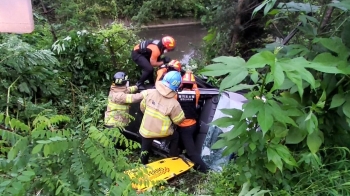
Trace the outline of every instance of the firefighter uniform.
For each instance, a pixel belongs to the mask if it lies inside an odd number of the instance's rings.
[[[141,150],[147,152],[146,154],[142,153],[141,156],[141,161],[144,165],[148,163],[149,154],[153,140],[157,138],[164,138],[168,137],[171,141],[170,148],[170,156],[178,156],[178,141],[179,137],[177,132],[173,129],[172,125],[173,123],[177,125],[181,123],[185,118],[184,113],[178,101],[173,97],[176,95],[176,91],[178,87],[181,83],[181,76],[179,72],[172,71],[167,73],[164,77],[162,81],[156,81],[156,89],[149,89],[147,94],[145,98],[141,101],[140,108],[144,114],[139,131],[139,132],[142,137],[142,145]]]
[[[136,86],[127,87],[126,84],[128,80],[127,75],[123,72],[117,72],[114,76],[114,80],[112,86],[111,84],[108,100],[107,108],[105,112],[105,116],[104,121],[106,127],[124,127],[128,125],[129,121],[129,116],[128,116],[130,104],[132,103],[139,102],[147,95],[147,91],[143,91],[140,93],[133,94],[138,90]]]
[[[177,98],[185,114],[185,118],[186,118],[183,122],[178,125],[178,130],[180,137],[180,139],[184,146],[189,159],[195,163],[195,168],[199,171],[203,172],[207,172],[208,168],[201,158],[200,153],[196,151],[194,141],[194,133],[196,132],[197,124],[197,114],[196,109],[198,106],[198,102],[200,97],[200,93],[195,82],[194,75],[189,71],[183,76],[182,81],[182,85],[183,89],[182,92],[177,95]]]

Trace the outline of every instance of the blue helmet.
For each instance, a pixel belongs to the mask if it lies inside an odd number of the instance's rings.
[[[113,79],[113,83],[117,85],[126,85],[126,84],[128,80],[128,76],[123,72],[118,72],[114,75]]]
[[[181,74],[177,71],[171,71],[167,73],[166,73],[162,81],[163,84],[169,88],[174,91],[177,91],[182,81],[182,79]]]

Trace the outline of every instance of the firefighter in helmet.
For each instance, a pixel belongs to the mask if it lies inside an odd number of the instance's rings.
[[[174,38],[170,36],[165,36],[160,40],[149,40],[143,41],[135,46],[131,54],[132,59],[142,70],[142,74],[140,78],[136,84],[140,90],[145,89],[144,83],[147,79],[151,85],[154,86],[154,77],[153,73],[154,71],[154,67],[158,67],[171,61],[169,57],[163,55],[164,53],[172,51],[175,49],[176,43]]]
[[[170,156],[176,156],[179,154],[178,147],[179,136],[177,132],[173,130],[172,124],[179,125],[185,118],[184,113],[178,101],[174,98],[181,83],[181,74],[176,71],[169,71],[164,77],[161,81],[157,81],[154,89],[149,89],[147,94],[145,98],[141,101],[140,108],[144,115],[140,126],[139,133],[140,133],[142,142],[141,143],[141,164],[148,164],[149,155],[152,145],[153,140],[161,138],[170,140]]]
[[[107,128],[120,127],[124,127],[128,125],[129,121],[128,115],[129,111],[129,104],[139,102],[144,98],[148,91],[143,91],[140,93],[133,94],[138,90],[137,86],[127,87],[128,77],[124,72],[117,72],[114,76],[113,82],[110,88],[108,99],[107,109],[105,113],[104,123]]]
[[[196,110],[198,107],[198,102],[200,97],[200,93],[199,91],[192,71],[186,71],[182,78],[182,83],[180,87],[181,91],[177,96],[177,98],[185,114],[185,118],[186,118],[183,122],[179,124],[177,130],[180,136],[180,140],[184,146],[187,154],[190,160],[195,163],[195,169],[201,172],[207,172],[208,168],[201,158],[199,152],[195,149],[194,138],[194,134],[196,130],[197,126],[196,127],[197,120],[196,122],[197,116]]]
[[[181,71],[181,67],[182,67],[180,62],[177,60],[171,60],[166,66],[166,64],[161,66],[161,68],[160,66],[157,72],[157,76],[156,81],[162,80],[164,76],[167,72],[174,71],[182,72]]]

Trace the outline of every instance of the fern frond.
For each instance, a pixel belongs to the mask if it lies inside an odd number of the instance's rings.
[[[11,122],[9,123],[12,130],[16,130],[29,131],[30,129],[31,128],[27,125],[18,120],[18,119],[13,118],[9,121]]]
[[[60,115],[55,115],[51,117],[49,118],[51,119],[49,119],[51,123],[52,124],[56,124],[64,122],[70,122],[70,118],[68,116]]]
[[[114,163],[106,158],[103,152],[103,148],[98,147],[92,140],[88,138],[84,142],[84,147],[86,151],[87,155],[88,154],[92,160],[105,175],[111,177],[109,178],[115,179],[116,177],[116,173],[117,173],[114,168]]]
[[[14,132],[13,132],[6,130],[0,128],[0,134],[2,138],[2,140],[8,141],[12,146],[18,141],[22,138],[24,138],[21,135],[17,134]]]
[[[113,148],[114,145],[113,144],[112,138],[108,137],[108,129],[103,131],[99,131],[95,126],[91,126],[89,129],[89,136],[96,141],[100,143],[103,147],[107,148],[108,147]],[[107,135],[106,133],[107,131]]]
[[[25,151],[27,147],[29,142],[27,137],[23,137],[19,139],[12,147],[8,153],[8,160],[10,160],[10,161],[16,158],[18,154],[19,151]]]

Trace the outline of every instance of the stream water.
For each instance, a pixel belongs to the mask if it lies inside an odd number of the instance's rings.
[[[196,48],[200,46],[202,42],[202,38],[206,35],[206,30],[200,25],[185,25],[187,26],[166,27],[154,28],[144,29],[137,34],[142,38],[149,39],[161,39],[162,36],[168,35],[173,36],[176,41],[176,47],[175,51],[167,53],[166,55],[173,59],[177,59],[183,64],[187,64],[194,53]]]

